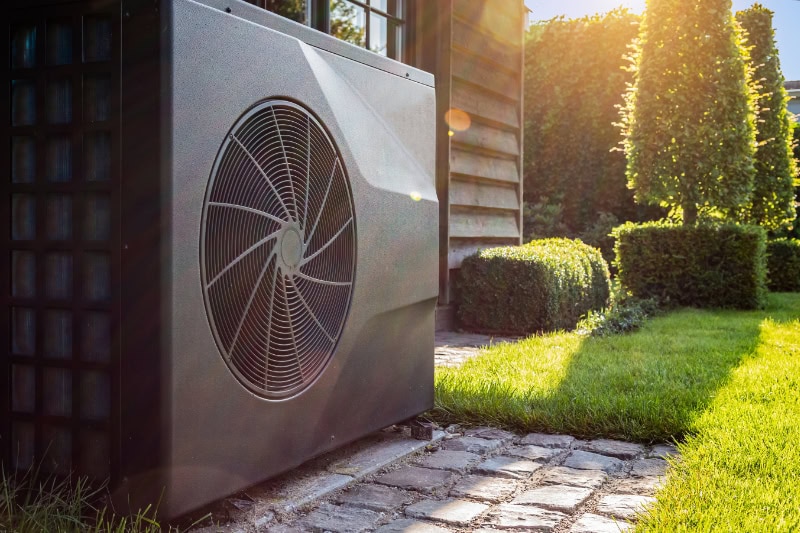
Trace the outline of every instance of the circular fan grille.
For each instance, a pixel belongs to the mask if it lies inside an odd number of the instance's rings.
[[[201,246],[202,281],[209,320],[218,345],[230,369],[248,389],[265,398],[285,398],[298,393],[310,385],[326,366],[334,351],[349,309],[355,272],[355,219],[349,182],[336,146],[316,118],[296,103],[272,99],[256,106],[237,121],[220,149],[210,179],[203,211]]]

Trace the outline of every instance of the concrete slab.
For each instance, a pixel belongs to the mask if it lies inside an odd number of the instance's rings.
[[[479,503],[458,499],[448,499],[444,500],[424,500],[407,507],[405,511],[406,515],[412,518],[420,518],[444,522],[444,523],[459,526],[464,526],[468,525],[490,507],[489,506]]]
[[[458,482],[450,491],[450,495],[456,497],[465,497],[483,501],[496,503],[504,500],[513,494],[519,484],[516,480],[498,477],[492,477],[476,475],[468,475]]]
[[[414,490],[423,493],[430,494],[436,489],[451,482],[456,476],[452,473],[447,471],[430,469],[411,466],[405,466],[376,478],[375,482],[384,485],[392,486],[404,489]]]
[[[610,473],[619,471],[625,465],[621,460],[603,455],[579,450],[574,450],[567,458],[562,465],[566,467],[585,470],[601,470]]]
[[[400,435],[383,433],[377,437],[364,448],[328,466],[327,470],[333,473],[352,476],[357,480],[376,472],[390,463],[423,449],[432,442],[437,442],[445,436],[445,432],[435,430],[431,441],[417,440]]]

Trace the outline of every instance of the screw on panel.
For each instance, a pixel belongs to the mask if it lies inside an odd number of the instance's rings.
[[[230,7],[226,7],[225,10],[226,13],[231,13],[232,11]]]

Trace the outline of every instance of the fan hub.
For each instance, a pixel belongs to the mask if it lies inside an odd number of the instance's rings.
[[[303,251],[303,240],[298,230],[293,227],[288,227],[283,233],[281,237],[280,248],[282,261],[288,268],[293,269],[299,265],[302,259]]]

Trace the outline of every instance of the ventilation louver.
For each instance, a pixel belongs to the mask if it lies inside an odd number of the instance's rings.
[[[208,316],[218,345],[231,371],[249,390],[263,397],[277,399],[295,395],[310,385],[326,366],[334,351],[349,309],[355,272],[355,225],[353,204],[348,179],[336,146],[318,120],[298,104],[282,100],[269,100],[256,106],[240,118],[224,141],[211,174],[204,208],[201,247],[202,279]]]

